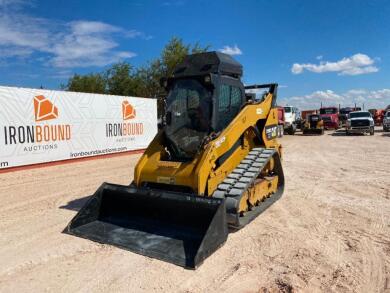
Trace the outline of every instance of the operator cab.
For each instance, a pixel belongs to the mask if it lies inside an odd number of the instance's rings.
[[[187,56],[177,67],[172,77],[161,80],[161,83],[169,93],[166,100],[164,133],[167,141],[166,145],[170,154],[178,159],[193,159],[206,137],[213,133],[217,133],[224,129],[234,118],[239,112],[246,100],[244,87],[240,79],[242,75],[242,66],[230,56],[219,52],[206,52]]]
[[[290,106],[284,106],[285,114],[288,120],[289,118],[291,121],[289,122],[293,122],[292,120],[299,120],[301,119],[301,114],[300,110],[296,107]]]
[[[309,116],[308,114],[308,119],[310,127],[311,128],[316,128],[318,124],[318,122],[322,120],[321,116],[318,114],[310,114]]]

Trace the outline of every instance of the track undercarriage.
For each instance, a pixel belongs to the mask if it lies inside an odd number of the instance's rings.
[[[212,196],[218,198],[226,198],[227,219],[230,227],[236,229],[241,228],[250,222],[282,196],[284,185],[284,177],[278,153],[274,149],[254,148],[227,177],[218,187]]]

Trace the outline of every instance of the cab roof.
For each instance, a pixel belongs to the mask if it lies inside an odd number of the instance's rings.
[[[178,78],[182,77],[203,75],[212,73],[232,76],[237,78],[242,76],[243,72],[243,69],[241,64],[235,60],[229,55],[220,52],[212,51],[213,52],[198,53],[186,56],[183,61],[176,68],[173,75]]]

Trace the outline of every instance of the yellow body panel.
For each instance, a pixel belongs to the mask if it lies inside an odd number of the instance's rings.
[[[323,120],[319,120],[317,123],[316,128],[318,129],[322,129],[324,126]],[[310,129],[310,125],[309,121],[305,121],[304,126],[304,128],[309,129]]]
[[[161,160],[165,152],[162,142],[162,132],[158,133],[143,155],[140,159],[135,169],[134,182],[139,187],[143,182],[168,184],[173,185],[186,186],[190,188],[199,195],[206,195],[211,196],[218,184],[222,182],[226,177],[253,148],[261,145],[256,145],[255,133],[253,128],[259,120],[263,120],[264,126],[261,134],[264,147],[277,149],[281,157],[281,147],[276,138],[276,130],[273,125],[277,126],[278,122],[278,114],[276,108],[271,108],[272,100],[272,94],[268,94],[262,103],[252,103],[246,104],[240,112],[226,128],[219,134],[217,138],[207,144],[204,149],[189,162],[169,162]],[[243,134],[243,142],[218,168],[216,163],[218,159],[232,148]]]
[[[271,194],[276,192],[277,190],[278,180],[278,176],[273,176],[275,177],[271,177],[260,180],[253,185],[253,187],[248,190],[248,199],[250,204],[255,206],[258,202],[263,200]]]

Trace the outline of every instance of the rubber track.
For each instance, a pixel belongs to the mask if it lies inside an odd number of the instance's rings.
[[[245,212],[245,216],[240,216],[237,212],[238,206],[241,198],[248,189],[254,185],[254,182],[273,156],[278,159],[276,163],[280,164],[279,155],[275,149],[257,148],[253,148],[248,154],[232,172],[221,182],[213,193],[213,197],[222,198],[226,198],[226,207],[228,223],[231,228],[240,229],[255,218],[267,208],[280,198],[283,192],[283,186],[284,178],[282,178],[283,174],[275,174],[280,176],[281,182],[278,186],[277,192],[267,198],[258,205],[253,207],[250,211]]]

